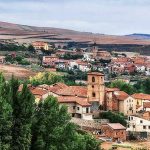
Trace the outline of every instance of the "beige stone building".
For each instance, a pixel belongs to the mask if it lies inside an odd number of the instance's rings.
[[[87,95],[89,103],[93,104],[92,105],[91,109],[92,111],[97,110],[98,110],[98,109],[100,105],[102,110],[103,109],[105,104],[104,105],[105,91],[104,78],[104,74],[96,72],[92,72],[88,73],[88,80],[87,91]]]
[[[37,42],[33,42],[32,45],[35,49],[36,50],[44,49],[45,50],[50,50],[51,48],[51,47],[48,43],[40,41],[35,41]]]

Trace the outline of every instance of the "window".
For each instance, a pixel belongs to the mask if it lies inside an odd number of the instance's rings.
[[[133,125],[133,128],[135,128],[135,125]]]
[[[146,129],[146,126],[144,124],[143,129]]]
[[[143,120],[140,120],[140,123],[143,123]]]
[[[150,126],[147,127],[150,129]]]
[[[77,108],[75,107],[77,106],[73,106],[73,109]]]
[[[89,108],[86,108],[86,113],[89,113]]]
[[[92,82],[95,82],[95,77],[92,77]]]
[[[96,95],[94,91],[92,94],[92,97],[96,97]]]
[[[79,106],[78,108],[77,106],[77,110],[80,110]]]
[[[94,88],[94,85],[92,85],[92,88]]]

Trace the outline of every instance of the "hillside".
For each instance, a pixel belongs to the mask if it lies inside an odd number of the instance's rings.
[[[63,29],[48,27],[38,27],[23,25],[8,23],[4,22],[0,22],[0,39],[13,39],[17,41],[18,42],[22,43],[26,42],[29,43],[36,40],[42,40],[50,42],[65,42],[69,41],[82,42],[86,42],[93,43],[93,41],[96,41],[98,45],[99,44],[132,44],[145,45],[149,45],[150,43],[150,39],[138,38],[134,36],[117,36],[113,35],[95,34],[87,32],[80,32],[71,30]]]
[[[143,34],[136,33],[132,34],[126,36],[131,37],[138,39],[150,39],[150,34]]]

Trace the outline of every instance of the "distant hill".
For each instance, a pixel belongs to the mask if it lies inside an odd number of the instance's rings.
[[[140,39],[150,39],[150,34],[143,34],[133,33],[135,34],[126,35],[126,36],[135,38]]]
[[[124,36],[107,35],[101,34],[96,34],[88,32],[82,32],[71,30],[58,28],[50,27],[39,27],[24,25],[15,24],[11,23],[4,22],[0,22],[0,39],[12,39],[18,42],[23,43],[31,43],[32,41],[41,40],[49,42],[66,42],[71,41],[83,43],[87,43],[91,44],[91,43],[95,42],[98,44],[122,44],[146,45],[150,45],[150,40],[148,37],[148,35],[142,34],[135,34]],[[144,38],[139,38],[141,37],[146,37]]]

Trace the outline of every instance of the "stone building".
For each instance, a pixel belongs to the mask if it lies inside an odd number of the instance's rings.
[[[112,141],[125,141],[126,139],[126,127],[125,127],[119,123],[108,123],[106,124],[101,126],[101,132],[107,137],[112,139]]]
[[[88,80],[87,91],[87,95],[89,103],[91,103],[92,104],[91,111],[98,110],[98,109],[100,105],[102,110],[104,107],[104,103],[105,91],[104,78],[104,74],[96,72],[91,72],[89,73],[88,74]]]

